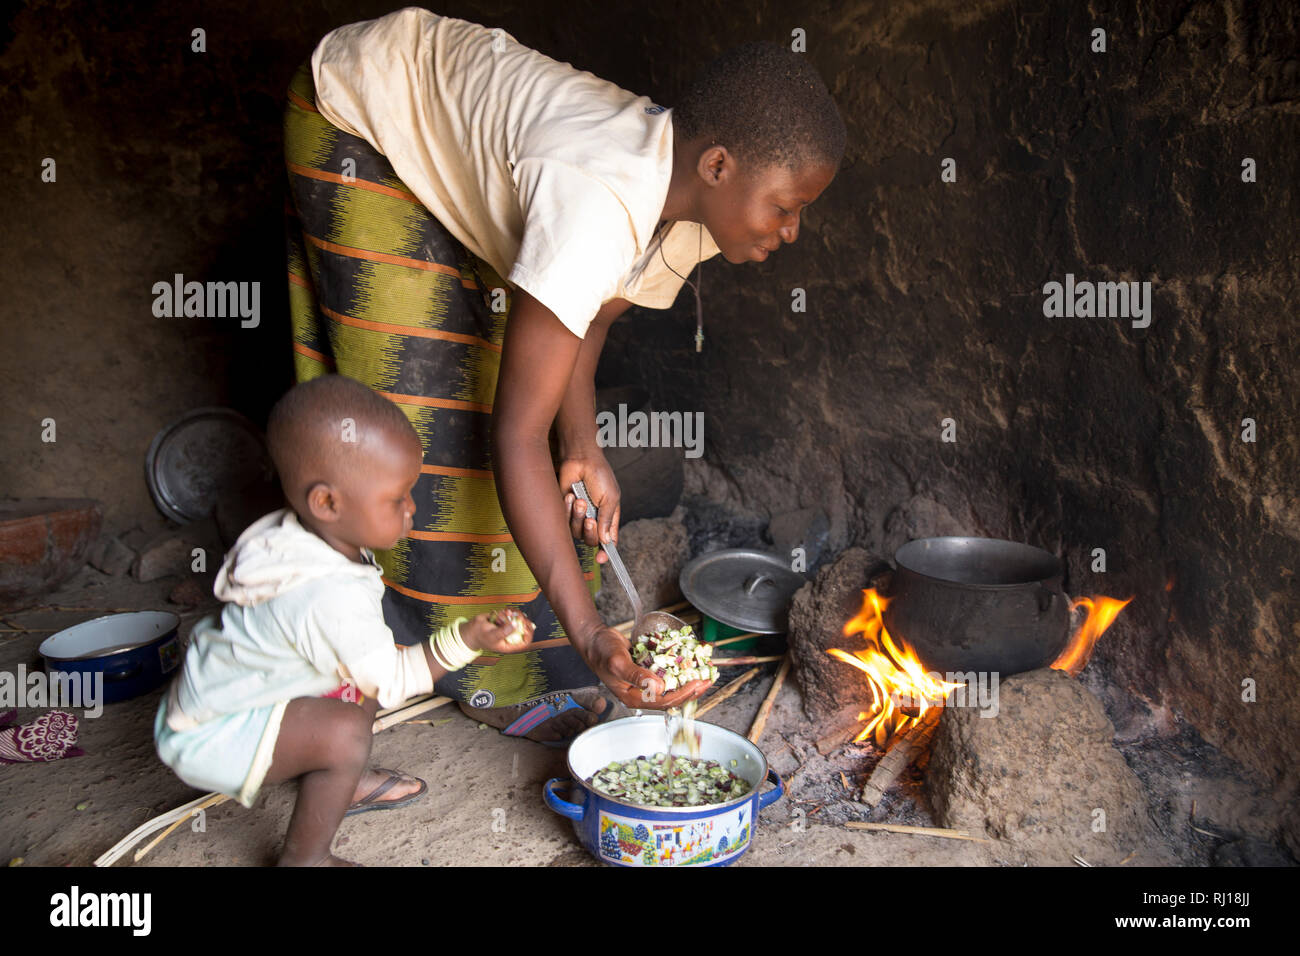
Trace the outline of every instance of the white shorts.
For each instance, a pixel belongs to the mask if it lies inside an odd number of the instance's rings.
[[[190,730],[177,732],[170,729],[166,722],[167,697],[165,693],[155,717],[154,735],[158,755],[184,782],[201,790],[223,793],[235,798],[245,807],[252,807],[271,764],[281,722],[288,701],[230,714],[205,722]]]

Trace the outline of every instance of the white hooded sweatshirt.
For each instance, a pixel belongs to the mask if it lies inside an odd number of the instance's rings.
[[[258,520],[241,535],[217,574],[213,593],[226,603],[219,618],[211,614],[194,625],[182,669],[168,692],[167,725],[178,733],[223,715],[302,697],[319,697],[350,681],[365,695],[376,697],[382,707],[394,707],[413,695],[431,693],[434,681],[421,645],[397,646],[382,616],[383,581],[372,552],[362,549],[367,563],[353,562],[301,525],[292,509],[281,509]]]

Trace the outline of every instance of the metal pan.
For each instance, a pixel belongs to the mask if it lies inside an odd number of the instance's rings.
[[[890,635],[911,645],[927,670],[943,672],[995,672],[1005,676],[1047,666],[1061,653],[1068,639],[1069,602],[1063,590],[1061,561],[1047,551],[1017,542],[977,537],[938,537],[912,541],[900,548],[895,556],[897,566],[882,617]]]

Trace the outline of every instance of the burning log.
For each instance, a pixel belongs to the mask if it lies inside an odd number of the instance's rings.
[[[889,602],[874,588],[863,590],[863,601],[860,611],[843,626],[843,636],[859,635],[867,646],[851,653],[838,648],[827,649],[829,655],[865,673],[872,698],[870,708],[858,717],[867,721],[856,740],[872,739],[882,748],[896,732],[917,726],[917,722],[946,699],[947,694],[959,686],[926,672],[914,649],[904,641],[896,641],[884,626],[882,613]]]
[[[824,756],[828,755],[851,742],[860,732],[859,726],[855,724],[838,730],[833,731],[823,736],[816,741],[816,749]]]
[[[875,807],[898,778],[915,759],[926,749],[939,721],[941,708],[930,708],[917,722],[895,736],[889,750],[876,766],[864,786],[861,802],[871,807]]]

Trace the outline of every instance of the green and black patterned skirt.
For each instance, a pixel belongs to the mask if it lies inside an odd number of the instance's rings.
[[[511,537],[498,502],[489,442],[489,426],[509,303],[509,287],[491,267],[468,251],[407,189],[384,156],[364,140],[333,127],[316,109],[311,67],[304,64],[291,82],[285,116],[285,148],[290,187],[288,276],[296,379],[301,382],[332,371],[358,380],[389,398],[405,412],[420,436],[424,451],[422,473],[413,493],[416,506],[414,531],[394,549],[377,555],[385,573],[384,618],[400,644],[414,644],[457,617],[504,606],[519,607],[538,625],[535,640],[555,642],[540,650],[489,658],[441,679],[437,692],[479,706],[500,706],[530,700],[547,693],[600,683],[574,650]],[[574,543],[593,594],[600,585],[594,549]],[[502,300],[492,290],[504,290],[507,309],[497,313],[489,306]]]

